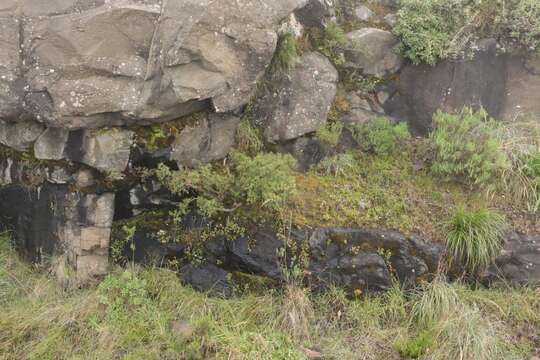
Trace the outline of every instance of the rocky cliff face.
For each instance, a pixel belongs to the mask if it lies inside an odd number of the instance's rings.
[[[334,58],[322,48],[306,48],[287,72],[269,74],[280,32],[291,32],[297,38],[310,31],[324,31],[327,22],[336,14],[333,2],[326,0],[87,0],[4,0],[0,5],[0,139],[0,220],[17,230],[18,243],[32,259],[39,260],[44,254],[59,253],[85,277],[106,274],[112,223],[151,209],[176,205],[178,200],[154,179],[141,178],[138,168],[164,163],[173,168],[192,168],[224,159],[235,144],[241,118],[250,111],[267,144],[295,155],[303,169],[329,155],[328,146],[311,135],[327,124],[328,118],[346,124],[368,122],[378,116],[387,116],[397,121],[408,121],[412,128],[423,135],[432,129],[432,114],[438,109],[455,110],[467,105],[482,106],[495,117],[510,120],[520,116],[540,116],[539,86],[540,68],[537,58],[529,55],[499,55],[493,41],[487,39],[470,59],[442,62],[434,66],[410,64],[395,51],[398,40],[389,30],[395,22],[395,2],[377,2],[388,11],[376,14],[364,6],[353,9],[348,16],[363,26],[346,34],[342,57]],[[386,289],[394,274],[406,285],[436,270],[443,249],[429,246],[416,237],[361,229],[318,229],[305,236],[302,243],[310,249],[313,283],[336,282],[350,288]],[[226,284],[226,273],[235,269],[279,279],[281,275],[274,253],[284,246],[279,238],[258,231],[254,248],[242,236],[221,250],[218,261],[186,267],[185,277],[205,288],[204,284]],[[521,283],[539,278],[537,238],[516,238],[499,262],[508,277]],[[377,82],[368,93],[343,86],[346,78],[359,75]],[[150,242],[159,258],[183,252],[181,248]],[[336,92],[344,90],[348,106],[336,114]],[[329,238],[346,238],[351,241],[330,246]],[[169,123],[166,135],[154,125]],[[392,250],[392,258],[384,258],[385,250]]]

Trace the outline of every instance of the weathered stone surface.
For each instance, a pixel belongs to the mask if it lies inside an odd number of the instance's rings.
[[[226,297],[232,296],[232,287],[227,277],[228,272],[212,264],[205,263],[200,265],[187,265],[181,269],[181,273],[183,281],[189,284],[199,291],[209,292],[215,295]]]
[[[306,5],[302,8],[296,11],[296,14],[301,23],[309,27],[323,27],[325,19],[330,17],[335,16],[334,0],[309,0]]]
[[[0,120],[0,143],[19,151],[25,151],[29,149],[34,142],[42,133],[44,131],[44,127],[39,123],[32,121],[28,121],[12,123],[3,121]]]
[[[25,98],[28,112],[40,117],[48,126],[73,129],[123,125],[136,123],[141,124],[172,119],[199,110],[212,107],[220,113],[237,109],[249,101],[257,81],[263,74],[272,57],[276,45],[278,25],[296,9],[304,5],[306,0],[249,1],[243,2],[224,0],[187,0],[163,2],[159,0],[93,1],[58,0],[51,2],[21,0],[5,7],[10,17],[0,18],[0,39],[9,39],[7,51],[3,52],[1,72],[8,74],[9,83],[0,83],[0,118],[7,116],[14,117],[20,113],[21,97]],[[21,73],[18,33],[23,34],[24,41],[22,55],[27,86],[24,95],[19,89],[16,74]],[[12,16],[16,8],[25,18],[20,30]]]
[[[171,159],[176,161],[180,165],[191,167],[195,167],[221,159],[225,157],[235,144],[235,136],[240,120],[238,117],[228,114],[212,114],[201,119],[195,124],[187,126],[183,129],[173,142],[172,147]]]
[[[527,57],[513,57],[508,60],[507,67],[507,72],[506,95],[503,108],[501,112],[501,118],[508,121],[534,119],[540,121],[540,56],[536,56],[532,54]]]
[[[354,9],[354,14],[356,18],[362,21],[369,21],[375,14],[374,12],[370,10],[367,6],[363,5],[361,5]]]
[[[374,28],[365,28],[348,33],[347,36],[351,44],[351,48],[346,53],[346,66],[360,70],[365,74],[378,77],[383,77],[396,72],[402,67],[404,60],[395,49],[398,43],[398,39],[390,32]]]
[[[233,267],[241,270],[247,272],[265,276],[276,279],[280,279],[282,275],[278,256],[279,252],[283,247],[284,243],[274,235],[262,232],[258,232],[252,237],[241,237],[234,241],[230,247],[230,257],[228,263]]]
[[[31,190],[13,183],[0,189],[0,227],[7,226],[13,229],[16,242],[21,251],[30,259],[34,261],[42,261],[45,256],[56,255],[64,255],[71,266],[77,270],[77,278],[81,281],[85,281],[93,277],[106,274],[108,267],[108,251],[112,221],[114,213],[114,194],[108,193],[101,195],[71,192],[68,185],[54,185],[46,183],[42,186]]]
[[[366,123],[374,119],[379,116],[383,116],[385,114],[378,113],[372,110],[372,107],[368,100],[362,98],[354,93],[350,93],[347,97],[349,108],[347,112],[340,117],[340,121],[346,124],[361,124]]]
[[[20,37],[20,20],[15,18],[9,14],[3,15],[0,8],[0,97],[0,120],[5,119],[9,119],[18,117],[22,111],[22,102],[24,93],[23,88],[23,82],[21,78],[20,57],[19,51]]]
[[[297,161],[297,171],[308,171],[312,166],[317,164],[333,152],[331,146],[317,139],[308,137],[302,137],[283,145],[282,150],[291,154]]]
[[[420,279],[436,271],[443,252],[441,246],[437,244],[428,244],[416,237],[408,238],[397,233],[391,232],[372,231],[363,229],[352,229],[333,228],[329,229],[318,229],[313,232],[309,239],[311,254],[310,270],[315,282],[325,287],[332,284],[345,287],[350,290],[373,290],[378,291],[387,289],[392,285],[391,273],[393,272],[404,286],[413,286]]]
[[[482,276],[488,281],[498,281],[503,280],[514,284],[529,285],[536,285],[540,284],[540,235],[522,236],[512,232],[506,239],[504,248],[500,256],[496,259],[495,264],[488,269]]]
[[[77,131],[70,133],[66,150],[66,157],[70,160],[83,163],[104,172],[115,173],[119,173],[124,171],[128,164],[130,156],[134,133],[132,131],[118,128],[111,129]]]
[[[59,160],[64,158],[65,154],[65,150],[70,132],[61,128],[47,128],[39,137],[34,144],[34,154],[37,159],[48,160]]]
[[[257,104],[257,119],[265,126],[264,135],[267,141],[272,142],[291,140],[317,130],[326,123],[328,113],[335,96],[338,76],[337,72],[329,60],[320,54],[311,52],[303,55],[296,66],[292,69],[288,75],[284,75],[275,80],[268,91],[260,98]]]
[[[467,105],[477,107],[481,106],[493,117],[500,118],[501,113],[506,95],[506,56],[496,56],[496,49],[495,44],[491,43],[477,53],[472,60],[450,61],[443,61],[434,66],[424,65],[415,66],[410,64],[402,70],[397,84],[398,93],[384,105],[386,112],[391,116],[402,119],[407,119],[415,132],[425,134],[433,128],[432,116],[439,109],[446,111],[456,111]]]

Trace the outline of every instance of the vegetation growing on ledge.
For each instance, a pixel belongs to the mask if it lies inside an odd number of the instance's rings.
[[[165,358],[196,359],[304,359],[316,355],[331,359],[357,359],[360,352],[368,359],[400,359],[400,354],[414,358],[455,360],[461,353],[466,359],[487,360],[529,359],[534,353],[536,330],[540,325],[540,295],[537,290],[527,288],[471,289],[458,283],[448,284],[438,280],[417,292],[406,292],[396,286],[383,295],[361,296],[351,299],[338,289],[316,295],[299,286],[291,285],[285,290],[265,290],[261,292],[240,292],[232,299],[213,298],[182,285],[174,273],[167,270],[132,268],[128,270],[117,269],[95,289],[62,289],[43,271],[37,270],[19,260],[3,235],[0,245],[0,359],[161,359]]]
[[[465,55],[466,47],[478,39],[490,37],[497,39],[504,45],[518,45],[532,51],[540,49],[540,3],[536,0],[519,0],[507,1],[491,0],[487,1],[479,0],[402,0],[400,4],[399,21],[394,30],[395,34],[401,39],[401,52],[415,64],[424,63],[432,65],[443,59]]]

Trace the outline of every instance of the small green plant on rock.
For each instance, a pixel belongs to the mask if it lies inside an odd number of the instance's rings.
[[[324,142],[333,147],[335,147],[338,145],[343,129],[343,124],[340,122],[332,122],[334,123],[329,123],[325,126],[319,129],[315,135],[317,139]]]
[[[486,268],[491,264],[499,254],[502,248],[504,235],[507,229],[507,224],[503,216],[495,212],[488,209],[468,210],[461,207],[456,209],[450,220],[446,225],[447,231],[446,243],[449,251],[453,258],[461,263],[467,271],[473,274]]]
[[[379,117],[370,122],[351,126],[351,129],[353,136],[363,150],[371,152],[377,155],[388,156],[396,153],[410,138],[410,134],[406,123],[393,124],[388,118],[383,117]]]
[[[277,47],[273,58],[271,67],[273,72],[277,72],[284,73],[288,72],[297,63],[298,59],[298,54],[297,43],[296,39],[294,35],[290,33],[285,33],[279,36]]]
[[[501,142],[496,135],[496,130],[499,125],[482,110],[475,111],[470,108],[464,108],[459,114],[452,114],[439,111],[434,115],[435,129],[431,136],[434,153],[434,159],[431,169],[435,174],[445,177],[464,181],[473,185],[478,185],[488,182],[496,176],[501,174],[504,169],[508,167],[508,160]]]

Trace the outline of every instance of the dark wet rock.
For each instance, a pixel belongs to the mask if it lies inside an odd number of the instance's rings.
[[[395,49],[399,42],[397,38],[390,32],[374,28],[364,28],[347,33],[347,38],[351,44],[350,49],[347,50],[345,55],[347,61],[346,66],[352,68],[360,70],[365,74],[381,78],[396,72],[402,67],[404,60]]]
[[[501,114],[501,118],[508,121],[535,119],[540,119],[540,56],[532,54],[527,57],[521,57],[517,56],[509,58],[507,65],[507,73],[506,96],[503,109]]]
[[[309,137],[301,137],[283,145],[282,150],[291,154],[297,161],[297,171],[307,171],[313,166],[321,162],[321,161],[332,153],[332,149],[330,145],[320,140]]]
[[[379,291],[388,289],[392,283],[392,276],[396,277],[404,286],[413,286],[419,280],[436,271],[438,263],[442,255],[442,248],[436,244],[428,244],[415,237],[408,238],[397,233],[376,231],[360,229],[331,228],[333,229],[318,229],[313,232],[309,240],[311,251],[310,271],[316,286],[323,287],[334,285],[342,286],[352,291],[357,290],[366,290]]]
[[[272,143],[291,140],[316,131],[326,123],[329,111],[335,96],[338,77],[338,73],[329,60],[320,54],[313,52],[307,52],[299,59],[297,65],[287,74],[282,74],[276,77],[268,87],[263,96],[257,101],[256,110],[256,121],[262,123],[264,127],[264,136],[268,142]]]
[[[303,25],[310,27],[323,27],[326,19],[335,16],[334,0],[309,0],[305,6],[295,12],[296,16]]]
[[[168,261],[181,259],[185,254],[186,246],[185,244],[165,242],[160,239],[160,234],[156,231],[142,227],[136,229],[132,242],[126,243],[123,250],[123,255],[129,262],[133,261],[136,263],[151,266],[168,266]]]
[[[196,124],[187,126],[183,129],[173,142],[170,157],[180,165],[190,167],[195,167],[225,158],[235,144],[235,136],[240,120],[238,117],[228,114],[211,114],[199,120]]]
[[[501,255],[496,259],[495,264],[488,269],[483,275],[483,279],[490,282],[505,281],[515,284],[526,285],[535,285],[540,284],[540,235],[536,235],[522,236],[512,232],[507,238]]]
[[[284,246],[283,241],[273,234],[264,232],[257,232],[253,237],[241,237],[235,240],[230,246],[229,265],[234,268],[250,273],[266,276],[275,279],[281,279],[282,273],[280,263],[279,253]]]
[[[492,116],[496,118],[500,117],[506,95],[506,56],[497,56],[495,44],[493,43],[479,50],[471,60],[449,61],[442,61],[434,66],[426,65],[408,65],[402,70],[397,84],[398,93],[383,105],[388,115],[401,119],[407,119],[415,132],[425,134],[433,128],[432,116],[439,109],[449,112],[460,110],[465,106],[482,107]]]
[[[214,295],[226,297],[230,297],[232,294],[232,285],[229,280],[228,272],[210,263],[204,263],[199,265],[190,264],[183,267],[180,272],[184,282],[190,285],[197,290],[207,292],[209,292]]]
[[[42,261],[48,256],[55,255],[64,257],[69,265],[76,270],[77,277],[81,282],[102,275],[108,271],[108,252],[114,207],[114,194],[108,193],[100,195],[94,194],[84,194],[70,191],[68,185],[45,184],[32,190],[25,187],[14,184],[0,188],[0,225],[13,229],[16,243],[21,252],[33,261]]]

